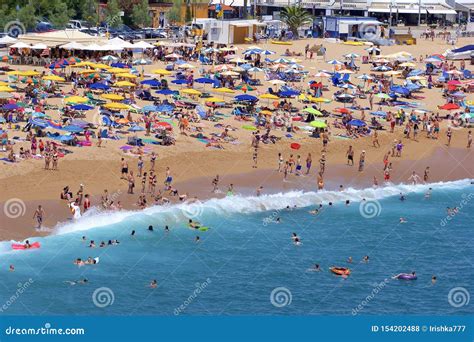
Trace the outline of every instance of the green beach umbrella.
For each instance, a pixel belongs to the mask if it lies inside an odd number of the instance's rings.
[[[317,128],[326,128],[327,126],[327,124],[325,122],[321,121],[313,121],[308,124],[312,127]]]
[[[307,112],[307,113],[319,116],[320,116],[324,115],[318,110],[314,108],[310,107],[303,109],[303,112]]]

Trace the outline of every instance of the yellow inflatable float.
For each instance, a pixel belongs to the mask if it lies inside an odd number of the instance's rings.
[[[282,45],[290,45],[294,44],[292,42],[284,41],[279,41],[271,40],[272,45],[273,44]]]

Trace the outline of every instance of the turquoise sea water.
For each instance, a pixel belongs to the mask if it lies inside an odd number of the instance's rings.
[[[349,189],[343,192],[293,192],[255,197],[238,196],[191,205],[149,208],[142,212],[90,213],[79,220],[56,228],[55,235],[29,240],[41,242],[41,249],[12,252],[9,241],[1,243],[0,262],[0,314],[131,315],[157,314],[164,315],[233,315],[256,314],[272,315],[369,314],[473,314],[473,303],[466,303],[474,288],[474,258],[472,229],[474,220],[474,187],[469,179],[455,182],[413,186],[396,185],[375,189]],[[80,267],[73,264],[74,258],[100,257],[99,264]],[[101,248],[87,248],[90,239],[98,243],[118,238],[120,245]],[[332,266],[351,267],[351,276],[344,278],[334,275],[328,269]],[[186,222],[190,217],[210,227],[205,233],[188,228]],[[392,280],[394,274],[416,271],[418,279],[414,281]],[[323,203],[323,211],[315,217],[307,212],[318,204]],[[293,245],[291,237],[294,231],[303,241],[300,246]],[[451,217],[447,216],[446,207],[459,207],[458,213]],[[320,273],[309,270],[316,262],[322,267]],[[89,279],[86,285],[68,283],[84,278]],[[153,278],[159,282],[155,290],[147,286]],[[433,188],[431,198],[424,198],[429,187]],[[164,233],[164,224],[170,225],[170,233]],[[360,261],[366,255],[370,256],[368,264]],[[400,224],[399,217],[405,217],[408,223]],[[399,193],[405,194],[406,200],[400,202]],[[15,272],[7,271],[10,264],[15,266]],[[437,282],[433,285],[430,278],[437,276]],[[346,263],[349,256],[353,258],[353,264]],[[155,232],[146,231],[153,224]],[[298,207],[287,211],[287,205]],[[198,234],[202,242],[194,242]],[[129,235],[134,228],[135,238]],[[282,223],[274,222],[278,216]]]

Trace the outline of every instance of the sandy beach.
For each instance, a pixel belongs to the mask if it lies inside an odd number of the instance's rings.
[[[225,192],[229,184],[233,184],[237,193],[254,195],[256,187],[263,186],[263,194],[296,189],[311,191],[317,190],[317,172],[322,152],[322,139],[308,138],[308,133],[301,130],[294,133],[291,139],[285,137],[286,132],[280,129],[272,130],[272,134],[282,138],[274,144],[260,144],[258,155],[258,169],[252,168],[252,132],[240,128],[246,123],[236,120],[230,113],[231,109],[222,109],[227,116],[218,123],[236,128],[229,133],[237,142],[224,144],[224,149],[212,149],[188,135],[180,134],[177,125],[172,128],[177,144],[170,146],[149,146],[158,156],[155,169],[158,179],[158,188],[162,186],[168,166],[174,179],[173,187],[179,190],[179,194],[188,193],[188,198],[196,196],[201,200],[215,196],[212,192],[212,180],[216,175],[220,176],[220,188]],[[0,240],[20,240],[29,236],[49,234],[49,230],[35,231],[33,216],[36,207],[41,204],[45,211],[44,227],[53,228],[57,222],[65,222],[72,217],[66,201],[60,199],[61,190],[68,185],[74,195],[80,184],[84,184],[84,193],[90,194],[92,205],[100,205],[100,196],[106,188],[115,201],[120,201],[125,209],[138,210],[139,178],[134,196],[127,193],[127,181],[121,178],[121,158],[125,158],[132,170],[137,170],[138,156],[121,151],[124,140],[104,140],[101,147],[97,147],[95,139],[91,147],[66,147],[72,152],[59,160],[59,171],[44,170],[44,161],[32,159],[22,160],[17,163],[2,163],[0,167],[0,204],[4,209],[0,214]],[[421,131],[417,140],[405,138],[403,132],[404,126],[397,126],[394,133],[389,133],[389,123],[381,121],[386,129],[378,132],[380,147],[374,147],[370,136],[353,139],[341,139],[336,135],[344,131],[331,125],[335,118],[329,116],[329,143],[326,153],[325,190],[335,190],[340,186],[357,188],[372,186],[374,177],[378,179],[379,185],[383,183],[383,158],[392,148],[394,141],[403,140],[403,157],[389,157],[394,166],[390,181],[395,183],[408,182],[413,170],[422,177],[426,167],[430,167],[429,183],[474,177],[474,167],[472,149],[466,149],[468,132],[467,128],[454,128],[451,144],[447,146],[446,129],[451,124],[450,120],[443,120],[440,125],[439,139],[426,138],[426,132]],[[275,51],[278,57],[288,48],[293,52],[304,53],[305,44],[324,44],[327,49],[326,60],[341,59],[344,54],[351,53],[366,55],[365,46],[355,46],[327,43],[317,39],[296,41],[290,46],[259,43],[260,47]],[[302,161],[311,152],[314,168],[308,175],[300,176],[290,175],[284,182],[282,173],[276,172],[279,152],[286,160],[290,154],[301,155]],[[382,47],[382,56],[406,50],[416,59],[437,53],[442,53],[449,47],[443,40],[428,41],[419,39],[417,45]],[[439,87],[430,89],[424,87],[416,100],[423,108],[445,117],[449,112],[437,108],[446,102]],[[296,57],[311,75],[295,86],[304,90],[314,74],[320,70],[331,70],[332,66],[328,64],[320,57],[310,60],[303,57]],[[11,128],[8,132],[10,138],[19,137],[14,146],[16,152],[20,147],[29,148],[29,142],[21,140],[27,136],[25,132]],[[202,120],[200,126],[205,134],[222,133],[222,127],[215,127],[216,123]],[[13,201],[21,202],[20,215],[7,215],[5,207]],[[346,166],[346,152],[350,144],[354,149],[356,166]],[[362,149],[366,151],[366,165],[363,172],[357,172],[357,162]],[[320,105],[332,113],[336,108],[344,107],[342,103],[334,101]],[[250,94],[264,94],[270,85],[259,75],[263,84]],[[84,120],[97,123],[98,110],[88,111]],[[144,66],[144,73],[149,74],[153,69],[165,67],[163,62]],[[363,64],[357,59],[360,69],[356,74],[370,73],[370,64]],[[322,96],[330,98],[335,89],[326,78],[323,83],[329,85],[329,90],[324,92]],[[61,105],[62,98],[47,99],[49,105]],[[58,110],[47,110],[53,120],[59,120]],[[144,154],[145,170],[149,170],[150,154]],[[43,69],[26,66],[13,66],[15,70]],[[296,142],[302,146],[299,150],[290,149],[290,144]],[[247,46],[238,46],[237,54],[241,57]],[[368,106],[368,99],[358,99],[358,105]],[[301,109],[303,104],[293,99],[292,104]],[[144,132],[129,133],[144,138]],[[137,100],[137,106],[145,106],[145,101]],[[196,83],[193,88],[200,90],[204,86]],[[467,40],[460,39],[459,45],[468,44]],[[472,93],[467,95],[466,101],[474,99]],[[360,112],[354,111],[353,116],[359,118]],[[419,61],[418,67],[423,69],[424,63]],[[171,89],[180,89],[178,85],[171,85]],[[64,85],[64,90],[69,90],[71,85]],[[193,71],[198,74],[200,66]],[[148,204],[154,203],[150,196]],[[266,100],[260,100],[260,104],[265,104]],[[138,120],[139,115],[132,114]],[[361,81],[354,78],[354,83]]]

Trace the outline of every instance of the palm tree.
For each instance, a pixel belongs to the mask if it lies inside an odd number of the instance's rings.
[[[303,26],[312,23],[312,16],[306,10],[299,6],[292,6],[284,8],[280,15],[281,20],[286,24],[295,37],[298,37],[298,29]]]

